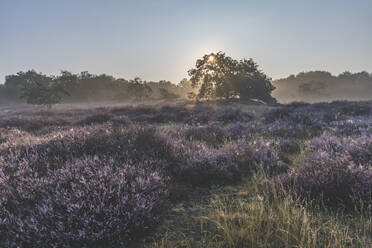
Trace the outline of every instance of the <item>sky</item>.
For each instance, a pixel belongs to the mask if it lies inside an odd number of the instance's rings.
[[[5,75],[14,74],[19,71],[32,69],[47,74],[59,74],[60,70],[68,70],[74,73],[85,71],[95,74],[105,73],[120,78],[130,79],[138,76],[145,80],[169,80],[175,83],[188,76],[187,71],[193,67],[197,59],[208,53],[221,51],[236,59],[253,58],[267,75],[274,79],[281,78],[304,71],[315,70],[326,70],[336,74],[348,70],[354,72],[365,70],[372,73],[372,0],[263,0],[259,1],[221,0],[133,0],[129,1],[123,0],[0,0],[0,83],[4,82]]]

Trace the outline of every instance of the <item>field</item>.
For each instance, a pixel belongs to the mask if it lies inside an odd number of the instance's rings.
[[[372,102],[356,102],[338,101],[329,103],[296,103],[274,106],[214,102],[204,103],[182,102],[172,104],[130,105],[79,108],[70,106],[46,111],[38,108],[0,109],[0,247],[238,247],[369,247],[372,243]]]

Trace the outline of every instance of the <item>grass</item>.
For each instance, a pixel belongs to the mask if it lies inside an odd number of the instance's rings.
[[[330,247],[359,247],[368,248],[372,243],[372,214],[357,212],[351,214],[340,212],[333,212],[324,208],[315,209],[307,203],[288,197],[270,194],[266,177],[262,176],[256,176],[249,179],[245,179],[243,183],[237,186],[233,186],[211,189],[210,196],[204,198],[176,204],[165,216],[163,222],[151,236],[134,247],[159,248],[169,248],[208,247],[212,248],[253,247],[302,247],[307,248]]]

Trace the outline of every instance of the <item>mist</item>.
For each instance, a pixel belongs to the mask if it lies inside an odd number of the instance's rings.
[[[309,71],[307,72],[302,72],[296,75],[290,75],[289,77],[273,81],[273,83],[276,88],[273,92],[273,96],[276,97],[279,102],[283,103],[287,103],[295,101],[312,102],[318,102],[340,100],[372,100],[372,74],[365,71],[354,73],[347,71],[338,75],[333,75],[326,71]]]

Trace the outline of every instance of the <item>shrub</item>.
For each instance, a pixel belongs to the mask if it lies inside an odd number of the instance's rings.
[[[240,109],[236,108],[225,108],[217,112],[217,120],[226,123],[228,123],[240,121],[242,122],[246,121],[250,121],[254,119],[254,116],[248,113],[242,112]]]
[[[301,151],[301,147],[297,140],[291,139],[280,139],[279,142],[279,148],[281,153],[285,153],[292,154],[298,153]]]
[[[216,124],[208,124],[210,125],[198,126],[191,126],[184,130],[184,134],[187,140],[196,140],[203,141],[210,145],[217,147],[219,145],[220,145],[226,141],[228,137],[226,132],[220,125]]]
[[[348,155],[353,162],[357,165],[365,166],[369,167],[372,163],[372,140],[371,136],[366,135],[355,138],[351,137],[345,138],[341,138],[333,136],[327,135],[322,136],[311,140],[309,145],[311,149],[314,153],[318,152],[322,152],[326,154],[331,157],[336,158],[337,156],[341,156]]]
[[[355,164],[359,165],[368,166],[368,164],[371,169],[372,167],[372,137],[370,136],[361,136],[361,137],[354,139],[349,138],[345,143],[346,148],[351,157]]]
[[[323,152],[333,157],[342,156],[346,154],[346,151],[343,143],[342,140],[337,137],[328,135],[327,136],[326,134],[322,136],[317,138],[312,139],[309,143],[309,145],[310,149],[314,152]]]
[[[250,124],[242,122],[237,122],[229,125],[225,128],[227,135],[230,139],[237,139],[245,137],[253,137],[256,132],[257,131],[252,124]]]
[[[149,169],[158,167],[155,161],[149,161],[134,165],[123,163],[110,159],[98,159],[98,157],[87,157],[67,162],[62,168],[55,170],[48,170],[47,176],[42,178],[38,177],[27,163],[13,165],[19,169],[13,175],[2,173],[0,184],[1,199],[0,204],[0,245],[6,247],[89,247],[100,244],[115,246],[121,244],[126,244],[140,232],[157,220],[157,212],[164,202],[165,192],[165,180],[160,171]]]
[[[367,207],[372,204],[372,170],[362,167],[358,167],[353,164],[347,156],[334,158],[324,153],[318,153],[312,155],[305,163],[302,167],[292,169],[288,174],[284,174],[274,179],[275,184],[279,187],[283,187],[286,192],[296,197],[317,202],[322,202],[327,206],[336,208],[341,206],[352,210],[355,206],[360,207]]]
[[[216,110],[210,107],[201,105],[196,105],[191,111],[190,115],[186,121],[186,123],[191,124],[206,124],[210,121],[212,121],[216,120]]]
[[[287,118],[289,118],[292,110],[289,108],[285,108],[281,107],[279,108],[274,108],[264,112],[263,117],[265,122],[267,123],[271,123],[275,121]]]
[[[269,175],[275,174],[280,172],[281,168],[278,167],[279,157],[278,150],[277,146],[275,142],[268,142],[260,140],[254,141],[248,141],[244,139],[237,142],[229,143],[225,145],[222,149],[229,151],[230,155],[234,160],[238,164],[240,172],[244,175],[250,174],[254,172],[261,171],[265,171]]]
[[[4,170],[13,170],[17,168],[10,166],[8,169],[8,164],[19,163],[26,161],[33,170],[41,176],[46,175],[47,171],[62,168],[66,162],[88,155],[91,156],[106,157],[108,156],[119,160],[123,162],[140,162],[147,159],[170,160],[170,162],[172,157],[166,140],[155,132],[155,130],[147,127],[132,127],[128,129],[113,129],[108,125],[103,125],[99,126],[93,126],[89,128],[77,128],[68,133],[64,136],[49,140],[43,143],[26,146],[13,150],[3,151],[2,155],[5,162],[4,166]],[[167,166],[166,161],[163,161],[162,165]]]
[[[239,170],[238,165],[234,160],[234,158],[229,150],[226,150],[211,148],[200,142],[189,142],[183,144],[179,144],[174,147],[175,157],[179,159],[178,166],[174,168],[174,177],[176,181],[188,184],[194,186],[198,186],[221,185],[239,181],[241,174]]]

